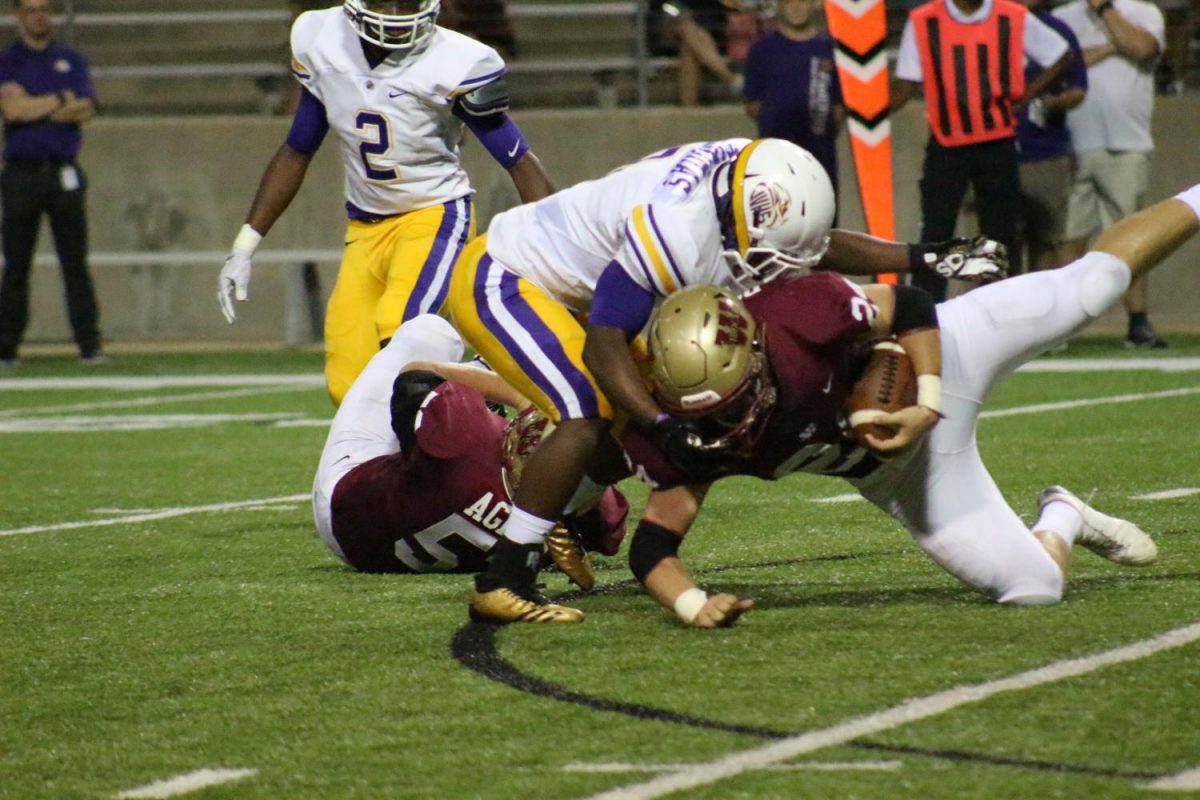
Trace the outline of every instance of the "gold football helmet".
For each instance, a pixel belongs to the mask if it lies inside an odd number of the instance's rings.
[[[653,393],[660,406],[674,415],[703,417],[707,435],[712,442],[727,442],[736,449],[748,449],[777,398],[761,343],[760,329],[743,302],[731,293],[716,286],[702,285],[685,288],[666,298],[649,325],[650,372]]]
[[[530,405],[516,415],[507,425],[504,432],[501,454],[502,480],[510,498],[514,497],[518,487],[525,462],[536,447],[555,427],[554,423],[535,406]]]

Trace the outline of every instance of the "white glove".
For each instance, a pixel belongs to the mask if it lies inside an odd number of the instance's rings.
[[[986,283],[1006,277],[1008,266],[1007,251],[1003,244],[982,236],[969,239],[955,238],[931,247],[931,251],[925,254],[925,262],[930,269],[943,277],[982,283]]]
[[[262,236],[245,224],[235,240],[231,254],[226,258],[218,280],[218,302],[227,321],[232,324],[236,318],[233,300],[244,302],[248,297],[248,286],[251,274],[253,253]]]

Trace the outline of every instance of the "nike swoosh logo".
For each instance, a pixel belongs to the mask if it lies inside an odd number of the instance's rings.
[[[510,151],[508,151],[507,156],[511,157],[515,155],[520,146],[521,142],[518,140]]]
[[[831,390],[833,375],[831,372],[824,387],[821,393],[828,394]]]
[[[389,92],[389,99],[393,99],[398,97],[405,93],[401,92]]]

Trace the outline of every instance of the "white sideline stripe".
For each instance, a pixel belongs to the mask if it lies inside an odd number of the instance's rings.
[[[1200,393],[1200,387],[1187,387],[1177,389],[1146,393],[1119,395],[1088,399],[1028,405],[982,412],[980,418],[992,418],[1077,408],[1098,405],[1124,403],[1184,396]]]
[[[814,498],[811,502],[826,504],[855,502],[864,499],[859,493],[846,493],[822,498]]]
[[[297,502],[303,500],[311,500],[311,494],[295,494],[270,498],[187,507],[169,508],[151,512],[106,519],[77,521],[4,530],[0,530],[0,537],[63,530],[117,525],[153,521],[178,517],[193,514],[252,508]]]
[[[806,770],[815,771],[891,771],[899,769],[903,764],[897,760],[881,761],[804,762],[793,764],[774,764],[763,767],[764,770],[786,772]],[[662,772],[676,772],[683,769],[695,769],[704,765],[686,764],[643,764],[620,762],[603,762],[601,763],[570,763],[562,767],[563,771],[590,773]]]
[[[1200,357],[1172,357],[1168,358],[1089,359],[1038,359],[1027,363],[1019,368],[1018,372],[1071,372],[1152,370],[1166,372],[1190,371],[1200,369]]]
[[[42,417],[14,418],[0,420],[0,433],[85,432],[151,430],[203,426],[229,422],[273,422],[294,416],[289,412],[274,412],[276,413],[213,414],[117,415]]]
[[[39,390],[110,389],[114,390],[153,389],[207,386],[291,386],[299,388],[325,387],[324,375],[300,374],[232,374],[227,375],[159,376],[121,376],[66,378],[0,378],[0,391],[21,390]]]
[[[307,390],[307,387],[291,386],[269,386],[267,387],[235,389],[164,396],[150,396],[120,400],[65,404],[59,405],[40,405],[36,407],[4,410],[0,411],[0,418],[18,417],[26,415],[44,415],[67,411],[82,411],[160,405],[181,402],[222,399]]]
[[[1089,673],[1105,667],[1145,658],[1160,652],[1190,644],[1200,639],[1200,621],[1129,645],[1080,658],[1063,660],[997,680],[957,687],[920,698],[911,699],[889,709],[729,755],[711,762],[693,766],[637,784],[632,784],[591,796],[586,800],[649,800],[694,787],[709,785],[752,769],[759,769],[807,753],[847,743],[863,736],[874,734],[947,712],[967,704],[981,701],[1000,693],[1024,690]]]
[[[1166,776],[1147,783],[1141,784],[1141,788],[1160,791],[1192,791],[1200,789],[1200,767],[1196,767],[1171,776]]]
[[[1156,500],[1171,499],[1190,496],[1200,494],[1200,488],[1181,488],[1137,495],[1133,495],[1130,499],[1141,500]]]
[[[205,768],[121,792],[116,796],[121,799],[154,798],[168,798],[196,791],[203,788],[243,779],[258,774],[256,769]]]

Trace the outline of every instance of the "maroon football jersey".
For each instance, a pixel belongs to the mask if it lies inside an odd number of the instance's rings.
[[[777,391],[777,399],[748,457],[730,456],[724,474],[743,474],[773,480],[796,471],[859,478],[876,468],[880,462],[842,433],[841,412],[869,353],[870,345],[858,339],[869,331],[876,309],[857,288],[836,274],[820,273],[791,279],[773,281],[743,299],[760,326],[768,362]],[[621,437],[630,468],[646,482],[664,488],[682,483],[684,478],[644,436],[631,429]]]
[[[350,564],[365,572],[475,572],[482,569],[512,508],[501,475],[501,444],[506,420],[487,410],[483,397],[475,390],[454,382],[445,382],[432,391],[415,419],[416,446],[411,452],[377,457],[354,468],[338,481],[332,497],[332,531]]]

